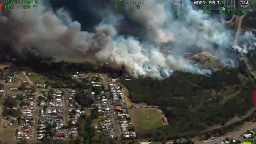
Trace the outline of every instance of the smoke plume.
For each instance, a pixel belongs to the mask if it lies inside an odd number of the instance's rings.
[[[43,55],[49,55],[53,56],[60,53],[64,54],[74,51],[78,51],[84,54],[84,57],[89,57],[94,60],[106,62],[117,65],[124,65],[129,73],[135,77],[142,76],[157,78],[164,78],[170,76],[175,70],[201,74],[210,74],[211,70],[202,69],[198,66],[190,63],[187,59],[183,58],[184,54],[189,51],[198,49],[210,52],[218,56],[221,62],[228,66],[234,66],[235,59],[230,58],[227,52],[230,49],[235,49],[242,53],[246,53],[247,51],[255,48],[256,44],[255,37],[250,33],[246,33],[240,38],[241,46],[234,46],[234,30],[229,29],[223,24],[218,23],[216,19],[211,17],[200,10],[193,9],[190,1],[183,1],[183,6],[182,10],[172,6],[173,0],[146,0],[141,4],[141,8],[137,9],[135,5],[127,4],[123,4],[118,12],[107,6],[103,9],[94,12],[95,17],[102,19],[98,24],[94,26],[94,31],[88,31],[82,30],[83,25],[77,21],[73,20],[67,9],[61,8],[55,11],[48,5],[40,3],[38,9],[32,8],[28,10],[23,9],[22,6],[15,6],[15,9],[1,12],[0,22],[1,42],[7,42],[13,44],[11,45],[21,52],[25,48],[35,48]],[[84,9],[93,9],[93,5],[92,7],[81,4]],[[86,19],[84,24],[91,23],[90,19]],[[127,3],[132,0],[123,0]],[[130,34],[124,32],[130,30]],[[227,64],[227,60],[232,61]],[[133,32],[138,34],[132,35]]]

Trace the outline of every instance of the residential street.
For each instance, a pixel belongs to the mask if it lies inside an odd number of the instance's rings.
[[[110,116],[113,121],[112,122],[115,134],[118,138],[120,138],[122,133],[118,123],[117,116],[115,114],[115,110],[114,112],[115,106],[114,108],[113,102],[111,98],[108,98],[107,103],[110,108]],[[109,88],[109,82],[108,78],[107,80],[105,76],[101,75],[103,85],[105,90],[108,90]]]

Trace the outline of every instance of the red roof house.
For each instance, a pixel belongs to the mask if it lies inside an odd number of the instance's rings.
[[[168,121],[166,117],[164,116],[163,115],[162,119],[164,123],[168,123]]]

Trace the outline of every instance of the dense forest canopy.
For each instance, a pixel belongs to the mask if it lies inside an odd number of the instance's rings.
[[[253,107],[252,98],[252,93],[255,89],[254,80],[250,78],[243,63],[241,63],[240,69],[231,69],[225,68],[212,74],[212,76],[205,76],[180,72],[175,72],[174,75],[167,79],[159,81],[148,78],[127,80],[122,80],[123,84],[129,89],[130,93],[129,95],[133,102],[144,102],[150,105],[156,105],[161,107],[164,111],[170,124],[162,129],[168,137],[172,137],[195,134],[200,130],[204,130],[215,124],[220,124],[224,125],[227,121],[237,115],[243,115]]]

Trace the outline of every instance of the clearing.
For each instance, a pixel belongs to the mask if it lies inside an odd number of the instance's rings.
[[[122,93],[124,94],[124,98],[127,106],[128,108],[129,110],[130,108],[133,104],[129,98],[128,95],[129,97],[129,91],[126,87],[122,86]]]
[[[162,118],[162,114],[160,112],[153,108],[143,108],[137,109],[133,108],[135,109],[130,109],[129,111],[131,118],[132,121],[135,127],[135,129],[139,134],[144,133],[150,133],[151,131],[156,129],[162,126],[163,126]]]
[[[138,108],[134,108],[134,106],[139,105],[141,104],[139,104],[133,103],[129,98],[129,90],[124,86],[122,86],[122,92],[124,95],[125,100],[128,108],[128,113],[130,114],[132,122],[133,123],[135,127],[135,131],[140,135],[149,134],[154,130],[162,126],[163,126],[162,118],[162,114],[161,110],[154,108],[142,108],[144,107]]]
[[[41,84],[46,83],[44,82],[48,79],[44,76],[36,73],[31,72],[28,76],[30,80],[34,82],[36,84]]]
[[[16,138],[15,137],[16,130],[18,126],[17,122],[15,122],[12,126],[8,126],[8,127],[3,129],[2,134],[2,140],[3,142],[7,142],[7,143],[15,141]]]

